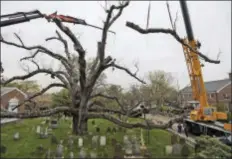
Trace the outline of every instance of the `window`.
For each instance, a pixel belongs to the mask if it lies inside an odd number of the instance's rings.
[[[212,94],[214,93],[210,94],[210,98],[214,98],[214,94]]]
[[[229,98],[228,94],[223,94],[224,99],[229,99]]]
[[[16,98],[11,99],[8,103],[8,111],[12,112],[16,112],[19,110],[17,108],[13,110],[12,109],[16,107],[18,104],[18,99]]]

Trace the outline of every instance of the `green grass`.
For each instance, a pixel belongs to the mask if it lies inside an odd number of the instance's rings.
[[[50,137],[46,139],[40,139],[36,133],[36,126],[40,124],[43,119],[27,119],[17,123],[13,123],[5,125],[1,128],[1,144],[7,147],[7,152],[0,156],[10,158],[26,158],[30,157],[31,158],[38,157],[40,158],[45,156],[45,152],[41,153],[35,153],[36,149],[41,143],[46,150],[49,148],[53,151],[55,151],[57,145],[51,144]],[[149,137],[149,143],[147,143],[147,131],[143,129],[144,139],[146,144],[153,157],[165,157],[164,149],[166,145],[170,145],[171,143],[170,137],[171,135],[170,133],[164,130],[151,130]],[[64,120],[59,120],[59,128],[53,130],[53,134],[57,137],[58,141],[63,139],[63,145],[67,147],[68,138],[71,132],[70,126],[71,120],[66,121]],[[125,132],[118,132],[115,134],[106,135],[107,139],[107,146],[98,148],[97,150],[98,156],[104,153],[108,153],[108,157],[113,157],[113,151],[114,153],[113,147],[111,144],[111,139],[114,138],[119,142],[122,143]],[[105,135],[107,127],[115,127],[117,126],[108,121],[100,119],[95,120],[95,122],[100,128],[100,134]],[[90,147],[91,143],[91,136],[84,136],[84,147],[88,152],[92,149]],[[78,147],[78,136],[74,136],[74,147],[73,149],[74,155],[76,158],[80,149]],[[140,135],[140,129],[127,129],[126,134],[131,135],[136,135],[139,139]],[[95,133],[95,128],[92,124],[92,120],[89,119],[88,130]],[[21,138],[17,141],[13,141],[13,136],[15,132],[19,132]],[[65,147],[64,157],[68,157],[68,155],[71,150]],[[136,122],[142,119],[130,119],[129,122]]]

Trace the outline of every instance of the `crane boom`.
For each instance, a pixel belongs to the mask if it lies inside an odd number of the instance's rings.
[[[207,96],[207,94],[205,88],[203,77],[202,73],[201,66],[198,55],[194,52],[189,49],[185,46],[183,46],[184,53],[186,61],[187,67],[188,67],[188,71],[190,78],[192,90],[193,99],[199,101],[200,105],[200,108],[207,107],[208,107]],[[194,40],[194,36],[190,19],[188,9],[186,3],[186,1],[183,1],[181,0],[180,3],[181,8],[185,25],[187,35],[187,39],[185,39],[185,42],[190,45],[193,49],[197,51],[198,47],[198,45],[196,41]]]

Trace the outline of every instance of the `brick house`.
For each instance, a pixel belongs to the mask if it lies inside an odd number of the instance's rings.
[[[229,78],[220,80],[212,81],[205,82],[205,86],[207,93],[208,99],[208,103],[215,106],[219,104],[223,104],[228,107],[228,111],[232,111],[232,105],[231,98],[232,100],[231,93],[232,89],[231,82],[231,73],[229,73]],[[181,104],[182,106],[187,105],[187,102],[192,101],[192,91],[191,86],[188,86],[184,88],[180,91]]]
[[[1,109],[6,109],[4,110],[12,111],[12,108],[13,108],[17,105],[23,101],[27,98],[27,95],[23,92],[17,88],[15,87],[1,87]],[[13,112],[24,112],[25,108],[24,104],[23,106],[22,104],[20,107],[15,109],[14,111],[13,109]]]

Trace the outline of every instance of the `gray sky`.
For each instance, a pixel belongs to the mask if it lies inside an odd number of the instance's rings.
[[[146,27],[146,18],[148,2],[132,1],[129,6],[124,11],[121,17],[116,22],[111,29],[118,33],[115,35],[109,34],[107,49],[107,54],[117,59],[118,63],[134,70],[133,63],[137,61],[140,69],[139,76],[142,77],[149,71],[156,70],[163,70],[167,72],[171,72],[179,81],[180,86],[183,87],[189,83],[189,79],[186,65],[181,45],[170,36],[157,34],[142,35],[130,29],[125,26],[126,21],[131,21],[143,27]],[[203,72],[205,81],[221,79],[228,77],[228,73],[231,69],[231,1],[193,1],[187,2],[189,9],[194,35],[203,44],[200,51],[212,58],[216,58],[220,49],[222,53],[220,56],[221,64],[218,65],[206,63]],[[17,2],[11,1],[1,1],[1,15],[4,14],[22,11],[29,11],[37,9],[44,13],[49,14],[57,11],[61,14],[79,17],[84,19],[89,23],[102,26],[102,22],[106,16],[100,4],[105,2],[89,1],[85,2],[77,1],[72,1],[68,2],[64,1],[21,1]],[[57,42],[52,42],[46,43],[45,39],[54,35],[57,28],[54,23],[49,23],[44,19],[36,19],[22,24],[1,28],[1,32],[4,38],[8,40],[16,40],[13,35],[14,32],[18,33],[23,39],[25,44],[31,45],[39,43],[49,48],[62,54],[63,49],[61,44]],[[4,75],[8,77],[15,75],[22,75],[26,73],[20,68],[19,59],[28,54],[28,52],[17,48],[1,44],[1,59],[5,70]],[[80,36],[80,40],[82,44],[87,51],[87,57],[92,57],[96,55],[96,46],[101,37],[101,31],[94,29],[81,26],[68,24],[75,34]],[[170,27],[170,23],[165,1],[153,1],[151,4],[150,27],[161,27],[166,28]],[[115,71],[107,70],[108,82],[118,84],[127,87],[132,83],[138,82],[122,71]],[[178,9],[178,14],[177,31],[182,37],[186,35],[180,8],[178,1],[170,1],[170,5],[173,17]],[[57,62],[46,56],[41,56],[38,60],[45,66],[51,66],[58,69]],[[43,87],[52,82],[48,76],[40,75],[33,78],[40,81],[39,82]]]

